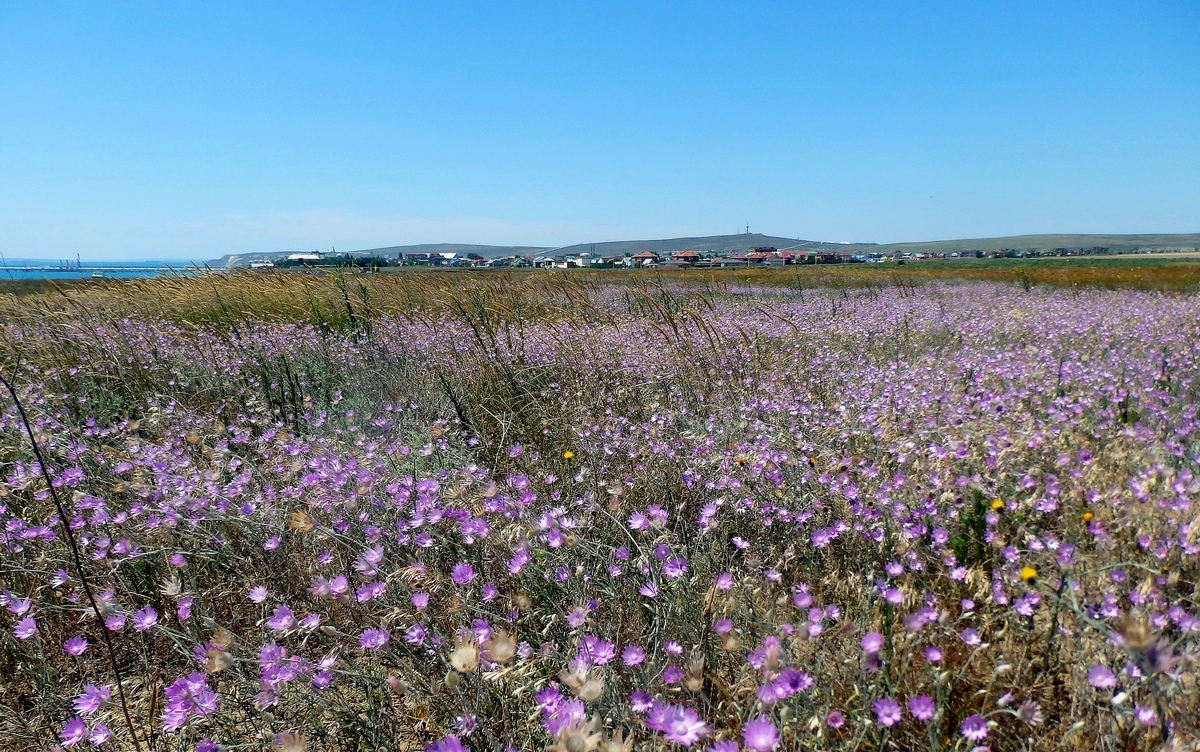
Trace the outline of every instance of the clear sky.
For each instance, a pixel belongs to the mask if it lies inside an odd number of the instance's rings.
[[[2,0],[0,4],[0,252],[10,257],[209,259],[230,252],[336,247],[343,250],[423,242],[558,245],[580,242],[754,231],[815,240],[900,241],[1050,232],[1200,232],[1200,5],[1192,0],[941,2],[469,2],[66,2]]]

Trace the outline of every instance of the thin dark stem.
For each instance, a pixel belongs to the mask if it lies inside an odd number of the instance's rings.
[[[141,752],[141,746],[128,707],[111,637],[103,622],[103,617],[84,569],[80,552],[70,525],[69,519],[54,486],[25,410],[12,382],[0,375],[0,381],[8,391],[18,411],[55,506],[72,554],[72,558],[88,601],[101,625],[100,631],[105,644],[110,666],[115,682],[122,711],[136,750]]]

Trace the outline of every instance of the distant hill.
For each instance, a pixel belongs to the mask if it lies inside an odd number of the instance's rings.
[[[1200,233],[1116,235],[1108,234],[1048,234],[881,244],[811,241],[752,233],[690,237],[650,240],[631,240],[584,243],[559,248],[442,243],[395,246],[349,251],[353,255],[388,255],[418,253],[474,253],[488,258],[518,255],[546,255],[559,256],[588,252],[603,256],[617,256],[647,251],[663,254],[686,250],[708,253],[744,251],[752,247],[774,247],[780,250],[833,250],[857,253],[960,253],[974,251],[1013,250],[1020,251],[1085,250],[1102,249],[1106,252],[1117,253],[1152,250],[1200,249]],[[297,250],[226,255],[207,264],[215,269],[249,265],[251,261],[280,259]]]
[[[1200,233],[1187,234],[1149,234],[1127,235],[1083,234],[1047,234],[968,239],[883,244],[873,247],[874,252],[885,253],[909,252],[914,253],[941,253],[1000,250],[1035,251],[1104,249],[1112,253],[1124,253],[1157,249],[1166,250],[1176,250],[1186,248],[1200,251]]]
[[[774,247],[778,249],[815,248],[830,248],[843,249],[850,247],[844,244],[810,241],[772,236],[756,233],[691,237],[654,240],[615,241],[579,244],[555,249],[552,255],[556,256],[588,252],[603,256],[613,256],[649,251],[660,254],[665,254],[686,250],[701,252],[744,251],[752,247]]]
[[[1103,249],[1112,253],[1124,253],[1157,249],[1166,250],[1192,249],[1200,250],[1200,233],[1119,235],[1105,234],[1048,234],[881,244],[798,240],[754,233],[746,234],[677,238],[673,239],[586,243],[555,249],[553,255],[592,252],[602,256],[649,251],[661,254],[692,249],[699,252],[744,251],[751,247],[772,246],[780,250],[832,250],[856,253],[943,253],[975,251],[1008,250],[1049,251],[1057,249],[1080,250]]]

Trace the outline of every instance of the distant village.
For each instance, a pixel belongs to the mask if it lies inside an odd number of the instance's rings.
[[[361,267],[540,268],[550,269],[597,268],[601,269],[762,267],[804,264],[886,263],[941,259],[974,258],[1014,258],[1101,255],[1110,254],[1109,248],[1030,250],[1001,249],[940,253],[866,253],[825,249],[815,250],[780,249],[765,246],[722,252],[699,252],[692,249],[660,254],[649,250],[619,255],[606,255],[584,252],[561,255],[514,255],[488,258],[475,253],[439,252],[398,252],[375,255],[310,251],[297,252],[275,259],[251,259],[248,265],[252,268]],[[1180,251],[1194,249],[1146,249],[1142,252]]]

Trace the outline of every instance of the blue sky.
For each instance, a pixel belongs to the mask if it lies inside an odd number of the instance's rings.
[[[78,3],[6,0],[0,8],[0,249],[7,257],[208,259],[229,252],[447,242],[540,245],[732,232],[737,228],[815,240],[899,241],[1046,232],[1200,232],[1200,6],[1190,0],[1055,2],[888,2],[318,3]]]

